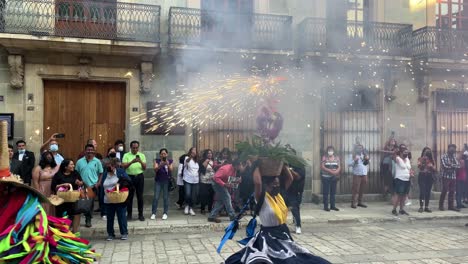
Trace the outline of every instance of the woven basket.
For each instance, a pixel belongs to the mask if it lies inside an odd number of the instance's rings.
[[[259,168],[262,176],[270,176],[275,177],[280,175],[283,167],[283,161],[280,161],[266,157],[259,157],[260,161]]]
[[[120,192],[119,189],[119,184],[117,184],[116,187],[116,191],[112,192],[106,192],[105,194],[107,198],[108,203],[116,204],[117,203],[122,203],[126,201],[128,197],[129,193],[128,191]]]
[[[69,184],[69,190],[67,191],[57,191],[57,196],[63,199],[65,203],[66,202],[76,202],[80,197],[80,191],[76,190],[73,190],[73,188],[71,184]]]

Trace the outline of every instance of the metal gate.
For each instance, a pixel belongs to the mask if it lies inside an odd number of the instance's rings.
[[[362,143],[369,152],[370,156],[369,173],[368,175],[369,179],[367,192],[374,193],[381,193],[383,184],[380,174],[380,162],[381,136],[381,111],[375,110],[348,110],[350,111],[330,112],[324,112],[322,120],[322,152],[330,145],[334,146],[341,160],[341,164],[342,172],[340,181],[338,183],[337,194],[350,194],[352,190],[352,171],[348,166],[355,142],[356,137],[360,137]]]
[[[203,124],[203,126],[195,130],[194,135],[194,143],[198,150],[199,151],[209,148],[216,152],[226,147],[231,150],[235,150],[235,144],[248,138],[251,138],[255,132],[255,118],[228,118],[218,121],[208,121]]]

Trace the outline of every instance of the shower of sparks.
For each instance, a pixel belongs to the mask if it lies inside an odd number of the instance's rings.
[[[183,127],[189,125],[194,129],[201,131],[203,127],[211,123],[218,123],[223,120],[230,119],[241,121],[247,118],[254,118],[260,105],[264,104],[266,98],[277,96],[282,94],[283,90],[280,86],[281,82],[286,79],[282,77],[263,78],[256,76],[245,77],[236,75],[226,79],[210,81],[203,79],[201,84],[196,87],[190,88],[185,88],[179,92],[175,92],[176,96],[171,101],[157,104],[154,109],[148,109],[149,117],[144,113],[137,116],[131,120],[135,123],[142,122],[149,127],[145,132],[151,132],[163,128],[166,135],[170,134],[171,130],[176,127]]]

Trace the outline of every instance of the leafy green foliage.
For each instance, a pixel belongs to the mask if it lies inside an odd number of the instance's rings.
[[[246,161],[249,156],[267,157],[275,160],[282,161],[294,167],[303,167],[307,165],[306,161],[302,158],[298,156],[289,148],[280,145],[280,142],[276,144],[272,145],[265,142],[262,138],[258,136],[254,136],[251,140],[240,142],[236,144],[236,148],[240,153],[239,157],[241,161]]]

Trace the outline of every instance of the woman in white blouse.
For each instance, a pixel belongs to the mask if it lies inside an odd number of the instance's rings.
[[[411,168],[411,163],[409,157],[409,152],[407,149],[399,150],[395,159],[395,175],[394,184],[393,207],[392,214],[396,216],[398,215],[396,209],[400,204],[399,214],[404,215],[409,215],[404,209],[405,201],[410,189],[410,179],[413,175]]]
[[[183,171],[183,176],[185,195],[185,205],[184,214],[188,215],[189,213],[193,216],[196,214],[193,210],[194,197],[196,197],[196,190],[198,186],[199,180],[199,172],[198,155],[196,147],[191,147],[187,155],[189,156],[185,159]]]

